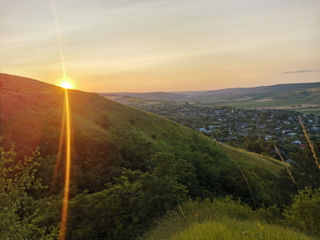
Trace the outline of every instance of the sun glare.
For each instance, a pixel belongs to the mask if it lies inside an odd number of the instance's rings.
[[[60,83],[59,86],[65,89],[72,89],[73,87],[72,83],[71,83],[67,81],[64,81]]]

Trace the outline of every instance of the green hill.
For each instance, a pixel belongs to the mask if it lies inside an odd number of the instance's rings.
[[[282,165],[277,161],[220,144],[192,130],[150,113],[144,112],[106,99],[100,95],[73,90],[69,90],[72,125],[72,157],[71,190],[73,212],[70,224],[74,226],[72,235],[79,236],[83,224],[92,228],[92,235],[85,235],[90,238],[110,235],[109,239],[132,239],[147,229],[155,218],[160,216],[186,198],[202,198],[230,194],[254,205],[270,204],[280,198],[282,193],[278,185]],[[1,131],[4,146],[9,147],[14,144],[19,158],[30,153],[39,145],[41,157],[39,174],[46,185],[50,186],[57,156],[63,109],[64,92],[61,88],[34,80],[0,73],[1,91]],[[58,170],[57,184],[49,189],[58,195],[62,191],[64,175],[63,161]],[[88,224],[88,219],[92,219],[93,225]],[[90,215],[92,210],[96,215]],[[104,228],[98,227],[104,223]],[[80,237],[75,239],[89,239]],[[86,191],[84,195],[79,193]],[[106,217],[109,222],[105,222]]]

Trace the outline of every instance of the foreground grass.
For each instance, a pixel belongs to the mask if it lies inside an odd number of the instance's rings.
[[[278,226],[274,226],[266,224],[262,224],[257,221],[241,221],[230,219],[225,218],[218,221],[208,221],[201,224],[197,223],[183,231],[169,238],[171,240],[210,240],[214,239],[237,240],[244,240],[242,239],[251,240],[302,240],[313,239],[306,236],[284,228]]]
[[[190,201],[180,206],[174,211],[169,212],[166,216],[159,220],[155,226],[148,234],[144,236],[143,240],[209,240],[213,239],[234,240],[263,240],[272,240],[315,239],[297,232],[293,228],[288,229],[287,224],[280,224],[279,209],[272,207],[266,209],[262,208],[254,210],[247,205],[228,197],[226,198],[216,199],[212,201],[207,200],[203,201]]]

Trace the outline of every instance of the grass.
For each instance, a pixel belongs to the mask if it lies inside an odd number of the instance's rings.
[[[262,224],[256,221],[239,221],[231,219],[226,218],[218,221],[209,221],[201,224],[197,223],[192,226],[184,231],[173,236],[168,239],[171,240],[210,240],[214,239],[229,240],[244,240],[242,239],[251,240],[307,240],[312,238],[306,236],[293,231],[278,226],[274,226],[266,224]]]
[[[169,212],[166,216],[159,220],[153,229],[141,239],[148,240],[209,240],[213,239],[234,240],[279,240],[294,240],[298,239],[305,240],[312,238],[282,226],[270,224],[269,218],[271,213],[273,219],[279,218],[276,211],[267,209],[261,209],[255,211],[245,204],[227,197],[227,198],[216,199],[212,202],[208,200],[202,201],[190,201],[180,206],[174,211]],[[274,219],[271,223],[277,223]]]

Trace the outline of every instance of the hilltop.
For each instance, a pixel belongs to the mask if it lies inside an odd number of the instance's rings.
[[[104,214],[125,218],[128,225],[119,225],[115,222],[108,222],[110,228],[121,228],[121,235],[116,229],[112,236],[135,236],[149,227],[153,219],[160,216],[185,198],[203,198],[230,194],[254,205],[270,204],[281,199],[282,191],[279,186],[279,180],[283,167],[282,163],[271,158],[229,147],[214,141],[190,129],[161,117],[107,99],[97,94],[73,90],[69,90],[72,125],[72,160],[71,193],[75,208],[79,207],[94,208],[98,199],[105,199],[106,206],[114,203],[113,197],[116,196],[117,207],[96,212],[95,221],[102,221]],[[63,111],[64,90],[59,87],[31,79],[4,74],[0,74],[1,90],[1,133],[4,145],[8,147],[14,144],[18,156],[28,155],[39,146],[41,157],[40,167],[38,172],[45,184],[50,186],[58,150],[60,129]],[[59,169],[57,184],[51,190],[57,194],[61,193],[64,174],[62,163]],[[90,212],[80,211],[80,216],[75,213],[73,221],[77,222],[83,219],[90,219]],[[107,229],[96,229],[92,234],[106,234]],[[128,226],[138,225],[138,232],[132,232]],[[130,217],[135,211],[140,217]],[[127,203],[129,195],[133,202]],[[78,194],[86,190],[86,195]],[[124,211],[122,216],[118,211]]]

